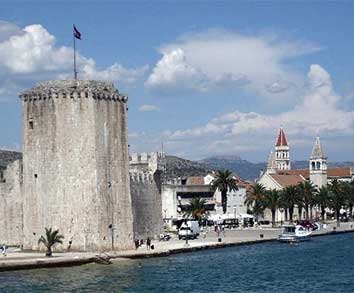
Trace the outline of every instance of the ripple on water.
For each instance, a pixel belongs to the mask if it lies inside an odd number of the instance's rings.
[[[110,266],[94,265],[87,265],[79,267],[10,272],[0,273],[0,292],[145,292],[315,292],[354,292],[354,233],[315,238],[311,241],[294,245],[275,243],[268,243],[183,254],[168,257],[142,260],[129,260],[118,262]]]

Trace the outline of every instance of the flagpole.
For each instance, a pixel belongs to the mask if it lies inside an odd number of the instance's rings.
[[[73,33],[73,39],[74,55],[74,79],[77,80],[77,76],[76,65],[76,45],[75,36]]]

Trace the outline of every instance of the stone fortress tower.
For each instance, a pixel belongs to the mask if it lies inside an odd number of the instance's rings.
[[[136,239],[144,239],[158,235],[163,232],[162,206],[161,189],[162,189],[163,173],[165,169],[165,154],[162,152],[153,152],[151,153],[134,153],[130,154],[129,163],[130,185],[133,206],[134,226],[134,235]]]
[[[278,171],[289,170],[291,169],[290,158],[290,148],[287,142],[287,141],[283,128],[280,128],[280,129],[277,141],[275,148],[275,158],[277,169]]]
[[[57,248],[66,249],[71,241],[71,250],[84,251],[120,250],[133,248],[133,216],[130,189],[129,163],[127,136],[126,97],[120,94],[118,90],[111,84],[103,82],[78,80],[57,80],[42,83],[20,95],[23,106],[23,239],[23,249],[37,249],[38,238],[44,233],[45,226],[58,229],[65,237],[63,246]]]
[[[315,143],[313,147],[311,156],[309,161],[309,165],[310,181],[315,185],[318,187],[326,186],[327,184],[327,158],[324,153],[321,145],[320,138],[321,137],[317,136]]]

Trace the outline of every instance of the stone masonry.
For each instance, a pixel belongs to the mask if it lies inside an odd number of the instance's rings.
[[[21,94],[23,109],[23,230],[23,244],[25,249],[38,249],[38,239],[44,232],[45,227],[58,228],[65,238],[64,243],[59,249],[66,250],[70,241],[72,250],[83,251],[94,251],[131,249],[133,245],[133,217],[128,166],[127,124],[126,107],[127,98],[121,94],[109,83],[94,81],[60,80],[45,82]]]
[[[162,175],[164,170],[165,154],[156,152],[148,154],[146,153],[137,154],[135,153],[131,154],[129,163],[130,185],[133,206],[134,226],[134,235],[135,239],[145,239],[148,237],[153,238],[163,232],[162,203],[161,195]]]
[[[21,191],[22,181],[22,160],[20,159],[13,162],[9,162],[7,166],[0,169],[0,244],[17,245],[22,245],[23,227],[23,221],[22,206],[23,196]],[[4,152],[1,152],[0,155],[4,155]]]

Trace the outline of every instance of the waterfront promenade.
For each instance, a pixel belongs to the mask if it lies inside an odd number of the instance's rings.
[[[41,268],[46,267],[72,266],[108,260],[114,261],[118,261],[123,258],[141,258],[165,256],[178,253],[184,253],[198,250],[222,248],[232,246],[252,244],[276,240],[280,230],[279,228],[249,228],[245,229],[226,230],[222,238],[222,242],[218,242],[217,236],[214,230],[201,235],[197,240],[189,240],[187,246],[185,240],[179,240],[175,236],[169,241],[163,242],[157,241],[153,241],[154,249],[148,251],[145,245],[135,250],[115,252],[99,253],[80,253],[76,252],[58,253],[54,253],[54,257],[50,258],[44,257],[44,252],[18,252],[10,250],[6,256],[0,256],[0,271]],[[341,227],[337,228],[335,233],[354,232],[354,222],[341,223]],[[314,231],[313,236],[317,236],[329,234],[334,234],[335,223],[330,223],[327,228],[319,231]]]

